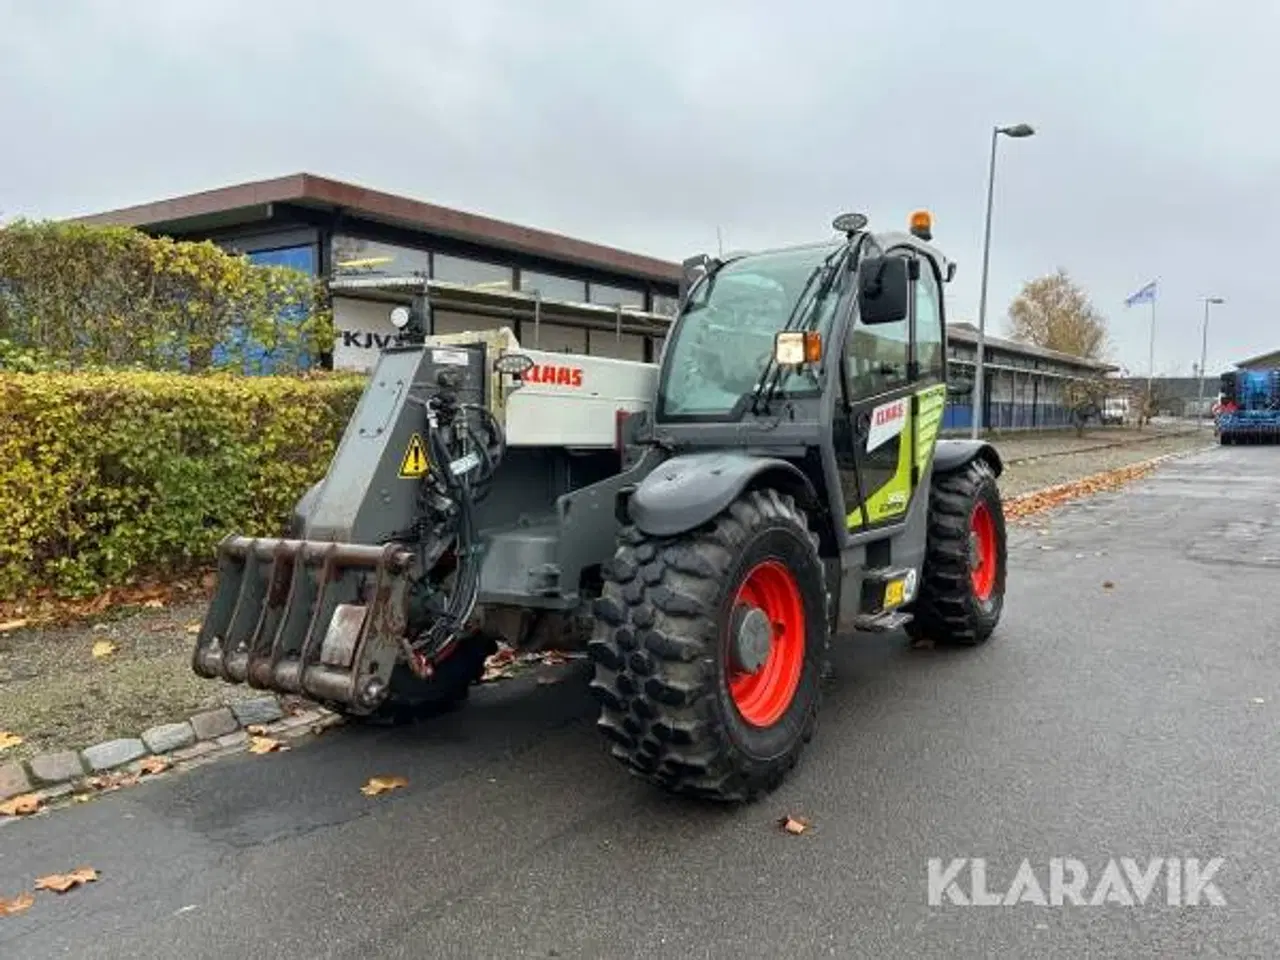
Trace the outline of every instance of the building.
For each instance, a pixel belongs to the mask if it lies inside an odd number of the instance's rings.
[[[430,284],[434,332],[451,333],[500,322],[512,327],[520,343],[540,348],[655,362],[676,306],[681,269],[679,264],[303,173],[81,217],[80,222],[127,225],[176,239],[209,240],[260,263],[286,265],[326,279],[332,291],[337,338],[332,355],[320,358],[323,366],[356,369],[371,368],[380,347],[396,335],[389,321],[390,304],[408,302],[410,285]],[[1071,414],[1064,401],[1065,384],[1074,378],[1096,377],[1117,369],[1110,366],[988,335],[985,352],[987,424],[994,429],[1031,429],[1069,425]],[[961,377],[972,378],[977,330],[969,323],[948,324],[948,361]],[[963,430],[971,424],[972,398],[952,397],[943,427]]]
[[[986,396],[984,423],[989,429],[1010,430],[1041,429],[1071,425],[1071,410],[1067,403],[1066,385],[1073,380],[1094,379],[1119,371],[1117,366],[986,334],[984,341],[984,392]],[[972,380],[975,374],[978,331],[974,325],[966,322],[948,323],[947,334],[948,365],[958,379]],[[943,428],[962,429],[972,426],[973,398],[951,397],[944,415]]]
[[[1209,415],[1220,391],[1220,381],[1218,376],[1206,376],[1202,381],[1197,377],[1155,377],[1150,381],[1154,402],[1153,416],[1192,417]],[[1135,398],[1145,398],[1149,380],[1145,377],[1116,378],[1117,392]]]
[[[1276,369],[1280,368],[1280,350],[1276,350],[1241,361],[1235,364],[1238,369],[1245,370],[1253,370]]]
[[[390,304],[409,301],[405,279],[431,280],[434,332],[451,333],[475,327],[477,315],[511,325],[521,343],[545,349],[584,352],[637,360],[655,360],[676,302],[680,265],[304,173],[238,185],[79,218],[80,222],[127,225],[177,239],[208,240],[259,263],[285,265],[329,280],[337,335],[332,356],[321,358],[324,367],[371,368],[379,348],[396,334],[389,320]]]

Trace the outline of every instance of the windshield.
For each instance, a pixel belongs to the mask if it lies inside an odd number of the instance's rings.
[[[775,333],[783,328],[802,292],[807,298],[819,287],[818,281],[806,292],[804,288],[815,268],[844,245],[844,240],[749,256],[726,265],[711,278],[699,284],[691,296],[666,351],[657,411],[658,417],[713,416],[727,414],[743,394],[753,391],[773,352]],[[775,396],[779,398],[816,389],[819,384],[812,369],[786,372],[780,378]],[[835,288],[818,306],[819,315],[811,327],[822,333],[825,342],[839,292]],[[811,303],[797,319],[812,311]]]

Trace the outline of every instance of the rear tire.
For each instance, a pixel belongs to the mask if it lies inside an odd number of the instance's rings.
[[[926,552],[918,597],[910,609],[914,617],[905,627],[909,637],[948,646],[976,646],[988,641],[999,621],[1003,610],[1007,555],[1005,517],[994,471],[986,461],[977,458],[958,470],[934,476],[931,487]]]
[[[602,708],[597,726],[612,744],[612,755],[638,776],[673,793],[724,802],[750,802],[774,790],[797,763],[816,726],[829,639],[830,603],[816,536],[791,498],[766,489],[746,492],[710,523],[678,537],[649,539],[631,527],[624,530],[615,556],[603,566],[603,595],[593,604],[596,623],[588,650],[596,670],[590,688]],[[741,624],[748,615],[761,627],[756,648],[731,643],[730,623]],[[747,676],[740,666],[749,655],[758,670]],[[766,618],[747,611],[765,610]]]

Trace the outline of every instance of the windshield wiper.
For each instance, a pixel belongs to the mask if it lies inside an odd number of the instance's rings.
[[[789,332],[794,328],[798,318],[806,315],[802,309],[818,301],[828,293],[830,285],[841,271],[833,268],[833,261],[852,254],[857,245],[843,245],[826,257],[810,274],[786,322],[778,332]],[[735,409],[748,403],[753,413],[758,414],[763,410],[767,412],[780,382],[782,371],[781,365],[776,363],[776,357],[771,350],[765,367],[753,391],[743,396],[739,404],[735,404]],[[807,295],[815,280],[825,272],[826,276],[821,286],[811,298]]]

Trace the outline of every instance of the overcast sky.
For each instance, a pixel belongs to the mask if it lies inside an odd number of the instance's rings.
[[[1004,332],[1006,307],[1025,281],[1064,266],[1109,319],[1113,358],[1139,376],[1147,372],[1150,307],[1124,308],[1124,297],[1156,278],[1156,370],[1187,375],[1199,357],[1203,294],[1225,297],[1210,322],[1209,371],[1280,345],[1274,230],[1280,228],[1279,5],[1275,0],[980,0],[661,2],[657,0],[366,0],[356,3],[321,0],[0,0],[0,217],[63,217],[303,170],[671,259],[715,248],[718,224],[727,249],[821,239],[840,210],[864,210],[879,227],[899,227],[916,206],[934,211],[936,239],[960,264],[948,301],[951,320],[977,318],[989,136],[993,124],[1032,123],[1035,138],[1000,141],[988,314],[991,331]]]

